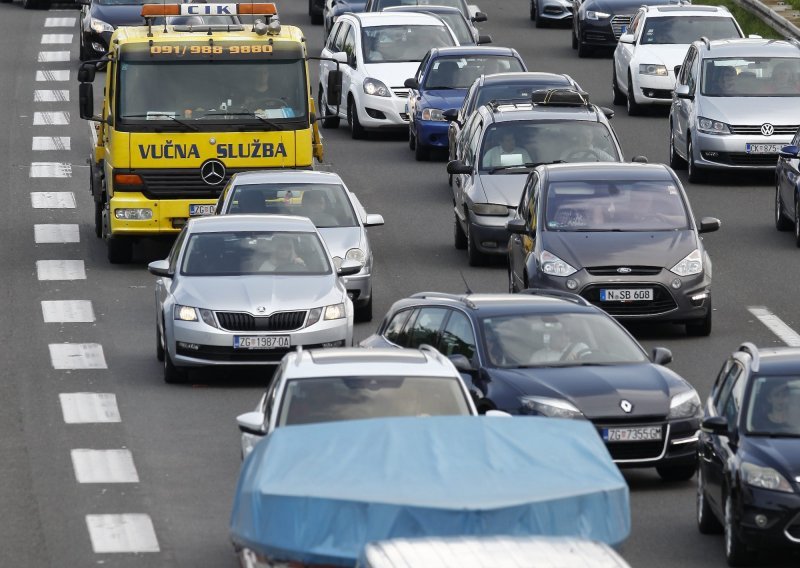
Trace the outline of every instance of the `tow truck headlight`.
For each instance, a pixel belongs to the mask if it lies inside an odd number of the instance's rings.
[[[111,24],[95,18],[92,18],[90,22],[90,26],[92,30],[96,33],[100,34],[104,32],[113,32],[114,28]]]
[[[371,95],[385,97],[391,97],[391,92],[384,83],[376,79],[370,78],[366,78],[363,83],[363,89],[366,94]]]
[[[153,218],[153,213],[151,209],[141,208],[120,208],[114,210],[115,218],[122,220],[149,220]]]
[[[445,121],[444,115],[442,110],[433,108],[424,108],[421,114],[423,120],[438,121]]]
[[[639,73],[645,75],[668,76],[668,72],[666,66],[657,64],[639,64]]]

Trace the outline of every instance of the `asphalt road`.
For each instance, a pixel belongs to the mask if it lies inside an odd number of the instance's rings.
[[[237,566],[227,536],[228,517],[240,462],[235,415],[253,408],[270,372],[199,374],[191,386],[165,386],[155,354],[153,279],[145,269],[146,262],[166,255],[164,246],[147,247],[130,266],[109,266],[103,243],[94,237],[86,161],[89,151],[88,129],[77,113],[77,26],[45,28],[46,18],[77,18],[77,11],[24,11],[18,3],[0,5],[0,169],[2,244],[0,248],[0,337],[4,346],[0,419],[0,566],[231,567]],[[719,175],[711,185],[686,185],[696,215],[721,217],[723,229],[705,237],[714,265],[714,332],[708,339],[687,338],[680,327],[634,328],[645,347],[663,345],[674,351],[674,367],[705,396],[725,356],[745,339],[764,346],[783,343],[748,311],[748,306],[765,306],[790,326],[800,326],[795,293],[800,270],[791,236],[776,232],[772,219],[772,176]],[[375,322],[357,326],[356,340],[368,336],[392,302],[418,290],[464,291],[462,274],[474,291],[506,291],[506,266],[469,268],[465,254],[452,246],[452,213],[444,162],[416,163],[403,137],[371,136],[369,141],[352,141],[345,126],[325,133],[326,162],[342,176],[370,212],[383,213],[387,225],[370,231],[376,259]],[[653,471],[625,472],[631,488],[633,531],[622,552],[632,565],[652,568],[724,566],[722,539],[698,534],[694,519],[694,483],[663,484]],[[598,104],[611,106],[609,56],[581,60],[571,48],[568,29],[535,29],[527,17],[526,0],[482,1],[490,21],[480,27],[499,44],[517,48],[531,69],[571,73]],[[642,153],[654,162],[667,160],[668,123],[664,111],[631,119],[620,106],[613,123],[628,157]],[[128,450],[137,474],[118,483],[78,483],[71,455],[73,449]],[[115,394],[118,422],[65,424],[60,394],[96,393]],[[44,323],[41,301],[91,301],[95,321]],[[283,23],[303,26],[312,54],[320,52],[323,28],[309,26],[304,2],[279,2]],[[54,344],[86,344],[92,357],[65,357],[89,368],[55,369],[50,354]],[[33,237],[36,224],[60,224],[77,225],[77,235],[52,244]],[[47,260],[75,260],[84,263],[67,266],[74,280],[42,280]],[[140,519],[151,522],[158,552],[98,553],[93,550],[128,544],[135,550],[154,548],[148,533],[130,524]],[[32,208],[32,199],[58,198],[52,192],[73,193],[75,208]],[[70,149],[32,151],[32,137],[70,137]],[[69,90],[70,102],[34,102],[36,90]],[[86,515],[135,515],[126,517],[89,517],[118,531],[104,537],[96,527],[90,540]],[[37,81],[36,71],[70,70],[69,81]],[[68,51],[68,62],[37,62],[40,51]],[[64,177],[32,177],[38,163],[66,164],[44,174]],[[43,125],[34,125],[35,112],[65,112],[65,124],[52,124],[60,115],[45,115]],[[72,38],[49,38],[66,43],[42,44],[43,34],[73,34]],[[773,565],[797,565],[797,558]]]

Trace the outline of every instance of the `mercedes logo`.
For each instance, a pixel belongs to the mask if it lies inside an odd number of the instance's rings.
[[[617,270],[618,273],[624,274],[628,274],[632,272],[632,269],[628,267],[619,267]]]
[[[257,306],[256,311],[260,314],[264,314],[266,311],[266,307],[264,306]]]
[[[625,399],[620,400],[620,406],[622,410],[626,413],[630,413],[633,409],[633,407],[632,403]]]
[[[768,123],[764,123],[763,125],[762,123],[760,130],[763,136],[770,136],[774,134],[774,127],[772,124]]]
[[[200,171],[201,177],[204,182],[209,185],[219,185],[224,181],[226,170],[222,162],[215,160],[208,160],[201,166]]]

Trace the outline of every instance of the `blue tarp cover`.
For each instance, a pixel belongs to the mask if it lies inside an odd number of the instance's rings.
[[[630,534],[629,487],[590,422],[532,417],[516,418],[476,417],[433,417],[425,418],[387,418],[338,422],[278,428],[257,446],[243,464],[233,506],[230,527],[233,543],[274,559],[352,566],[367,542],[395,538],[466,535],[560,535],[577,536],[617,546]]]

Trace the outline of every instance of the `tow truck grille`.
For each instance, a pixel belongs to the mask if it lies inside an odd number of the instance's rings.
[[[204,182],[200,175],[199,169],[154,169],[152,170],[131,170],[130,173],[137,174],[141,177],[144,183],[144,190],[139,187],[116,187],[116,191],[141,191],[149,199],[184,199],[188,198],[205,199],[214,199],[218,198],[222,190],[232,175],[245,169],[226,169],[223,181],[216,185],[209,185]]]

